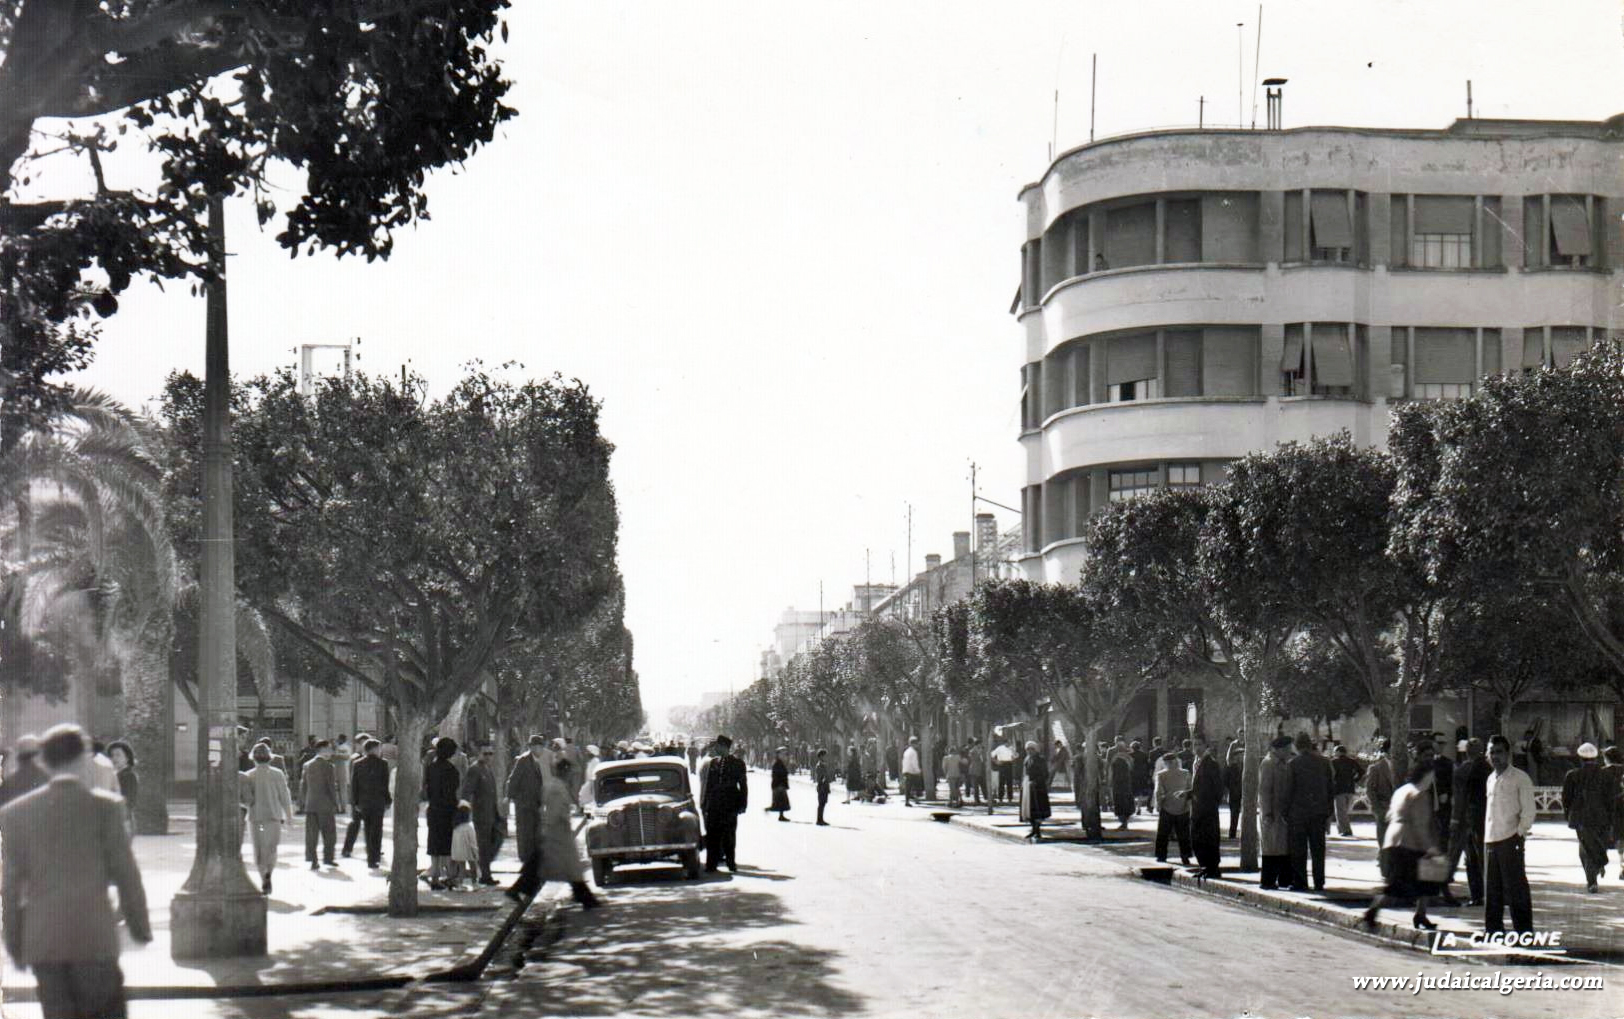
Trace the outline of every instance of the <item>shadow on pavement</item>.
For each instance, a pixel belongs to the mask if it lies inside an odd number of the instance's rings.
[[[529,963],[517,979],[491,984],[482,1004],[489,1009],[523,1005],[526,1014],[694,1016],[735,1012],[746,1002],[752,1012],[785,1016],[846,1015],[863,1011],[865,999],[833,984],[835,952],[802,946],[781,938],[751,941],[750,934],[794,924],[777,895],[693,885],[643,889],[633,905],[618,910],[612,898],[603,909],[586,912],[568,909],[553,922],[561,924],[550,944],[530,950]]]

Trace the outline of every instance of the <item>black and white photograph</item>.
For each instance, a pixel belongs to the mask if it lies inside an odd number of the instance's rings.
[[[707,0],[0,0],[0,1019],[694,1019],[1590,1019],[1624,1017],[1624,10],[1618,0],[1236,0],[756,3]]]

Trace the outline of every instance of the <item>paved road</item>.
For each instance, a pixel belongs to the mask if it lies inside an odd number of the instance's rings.
[[[1442,965],[1426,956],[1310,927],[1122,877],[1119,863],[1076,847],[1022,845],[931,823],[923,810],[881,805],[831,805],[832,828],[814,827],[806,786],[797,786],[793,824],[753,809],[740,826],[740,873],[688,884],[674,871],[648,873],[610,888],[607,908],[587,914],[569,905],[516,977],[471,988],[419,989],[408,995],[370,995],[323,1002],[136,1003],[131,1015],[291,1016],[307,1019],[343,1014],[538,1016],[910,1016],[1409,1016],[1624,1016],[1624,970],[1585,966],[1542,971],[1604,976],[1603,991],[1521,991],[1506,997],[1490,991],[1355,991],[1353,976],[1492,975],[1489,965]],[[766,803],[765,775],[752,774],[752,799]],[[1515,966],[1505,972],[1523,977],[1538,970]]]

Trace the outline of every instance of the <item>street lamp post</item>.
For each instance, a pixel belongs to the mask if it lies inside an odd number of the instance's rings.
[[[267,901],[248,879],[241,859],[242,821],[238,807],[235,609],[228,348],[224,234],[222,196],[209,197],[209,241],[212,278],[207,287],[206,365],[203,435],[203,532],[199,577],[201,593],[198,702],[200,748],[196,850],[192,871],[171,904],[171,955],[177,959],[263,955],[267,946]]]

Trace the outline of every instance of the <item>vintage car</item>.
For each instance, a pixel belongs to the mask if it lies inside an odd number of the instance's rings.
[[[604,762],[597,767],[594,779],[594,812],[586,830],[586,843],[597,885],[605,887],[617,862],[679,861],[690,879],[699,877],[700,825],[686,761],[675,757],[652,757]]]

